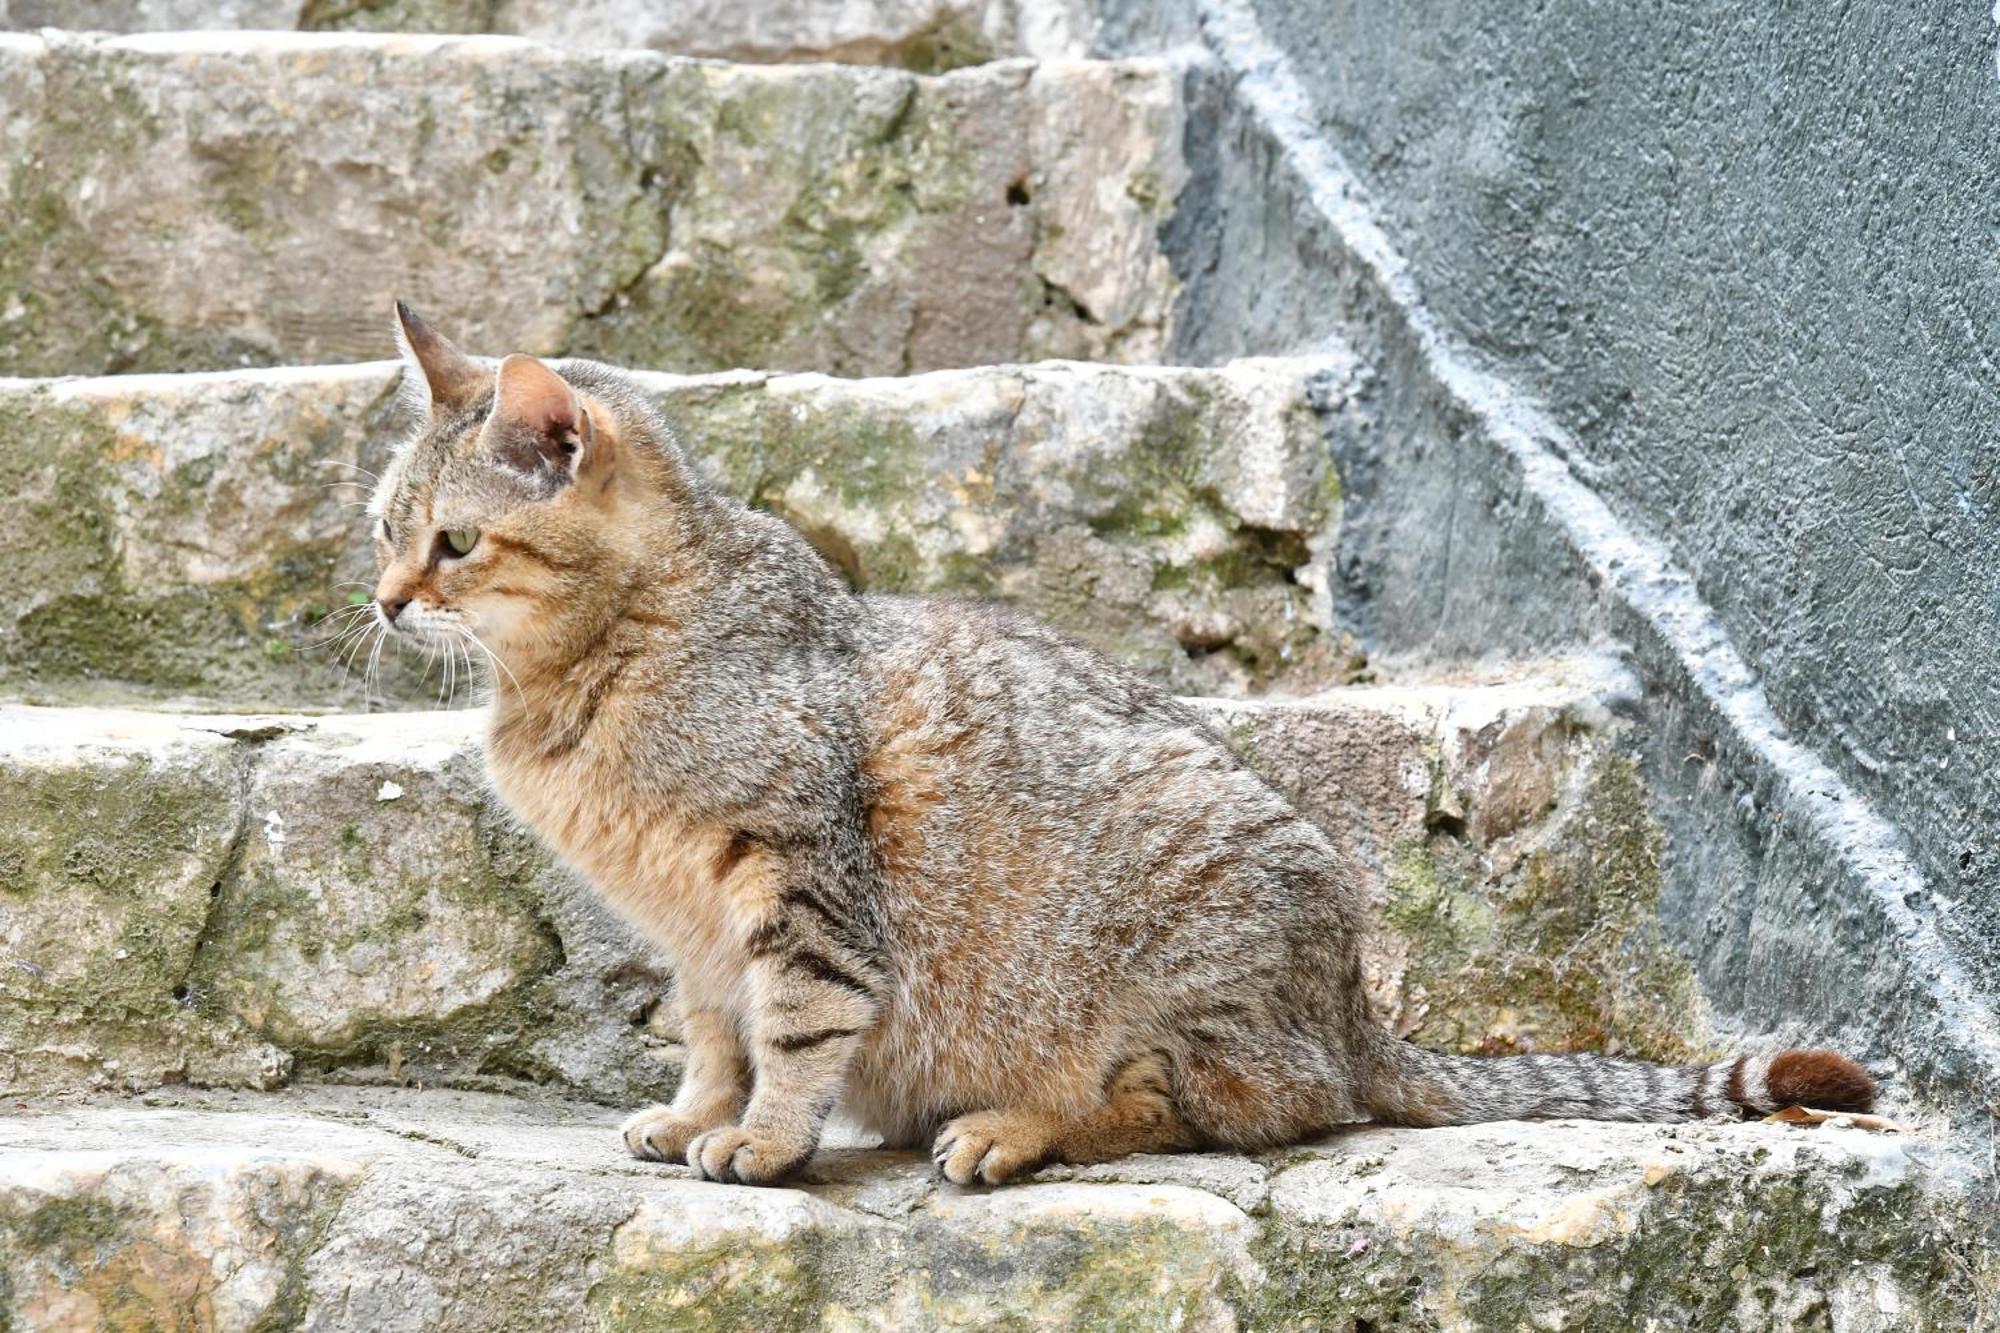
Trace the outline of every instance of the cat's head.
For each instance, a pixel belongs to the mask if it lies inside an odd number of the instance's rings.
[[[547,364],[519,353],[494,364],[467,356],[398,301],[396,333],[408,367],[405,382],[422,406],[423,424],[385,469],[369,504],[378,573],[374,615],[384,632],[422,647],[447,650],[471,638],[507,660],[525,658],[588,637],[604,618],[633,558],[647,498],[647,458],[668,449],[662,427],[608,369],[588,363]]]

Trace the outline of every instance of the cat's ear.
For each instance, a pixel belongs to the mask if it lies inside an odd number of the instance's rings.
[[[400,299],[395,304],[397,340],[406,364],[426,388],[429,402],[433,409],[460,410],[475,400],[488,385],[488,372],[425,322]]]
[[[489,448],[502,463],[522,472],[561,482],[573,480],[592,454],[597,435],[589,414],[571,385],[537,358],[516,352],[502,360],[495,379],[496,403],[484,431]]]

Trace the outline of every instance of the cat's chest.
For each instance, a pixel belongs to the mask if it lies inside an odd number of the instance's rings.
[[[717,823],[688,817],[634,791],[614,766],[576,755],[558,759],[526,756],[489,745],[488,765],[496,790],[512,811],[586,878],[595,891],[671,956],[685,986],[692,982],[707,990],[734,990],[747,959],[742,945],[761,907],[719,871],[729,863],[730,832]]]

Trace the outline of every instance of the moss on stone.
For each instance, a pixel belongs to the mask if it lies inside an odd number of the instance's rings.
[[[1405,991],[1426,1007],[1414,1039],[1453,1050],[1490,1052],[1590,1050],[1679,1063],[1707,1054],[1705,1010],[1690,967],[1665,938],[1657,917],[1661,880],[1661,832],[1647,805],[1646,789],[1634,763],[1619,755],[1600,761],[1576,810],[1501,883],[1488,882],[1481,852],[1445,831],[1397,852],[1389,866],[1386,920],[1411,949]]]
[[[768,1330],[772,1333],[818,1328],[834,1294],[825,1277],[826,1239],[809,1233],[780,1241],[739,1241],[664,1255],[649,1255],[644,1266],[618,1267],[591,1288],[587,1302],[595,1322],[608,1333],[729,1333]]]
[[[442,34],[502,32],[496,21],[501,0],[310,0],[302,6],[297,25],[301,30],[438,33]]]
[[[1964,1329],[1993,1274],[1978,1222],[1918,1184],[1864,1190],[1851,1200],[1836,1200],[1829,1180],[1788,1178],[1747,1182],[1738,1176],[1669,1177],[1643,1199],[1596,1205],[1640,1210],[1613,1238],[1586,1244],[1539,1241],[1501,1226],[1456,1237],[1422,1232],[1388,1237],[1358,1218],[1351,1225],[1267,1222],[1253,1248],[1265,1276],[1243,1313],[1246,1327],[1351,1333],[1352,1329],[1543,1328],[1617,1333],[1650,1323],[1685,1328],[1836,1328],[1835,1303],[1863,1301],[1880,1326],[1921,1332]],[[1877,1280],[1890,1283],[1894,1312],[1878,1304]]]
[[[330,645],[316,650],[316,622],[335,600],[337,571],[355,562],[357,535],[324,513],[333,503],[321,462],[334,439],[346,439],[361,424],[307,411],[293,417],[305,437],[260,442],[256,448],[164,460],[151,435],[114,430],[115,412],[99,402],[61,402],[45,389],[0,394],[0,430],[36,444],[0,455],[0,557],[14,573],[0,596],[0,687],[64,702],[90,697],[99,682],[110,697],[195,695],[276,702],[339,695],[349,675]],[[191,582],[179,562],[190,533],[214,533],[222,555],[232,537],[257,543],[241,577]],[[164,568],[149,571],[127,546],[166,554]],[[397,674],[391,687],[412,692]]]
[[[947,117],[908,80],[893,99],[858,99],[850,80],[826,78],[784,80],[709,69],[674,69],[654,93],[661,142],[655,176],[672,179],[624,230],[644,238],[645,265],[620,283],[619,300],[581,314],[564,341],[575,352],[661,369],[702,370],[718,366],[814,366],[840,375],[871,368],[845,351],[842,327],[853,318],[847,308],[884,267],[877,252],[892,253],[903,225],[916,214],[959,207],[973,190],[974,170]],[[716,160],[760,162],[763,197],[747,202],[724,192],[699,163]],[[666,207],[671,203],[674,249],[669,262],[656,264],[667,244]],[[744,216],[769,216],[765,228],[745,234]]]
[[[227,761],[162,769],[136,755],[114,766],[30,770],[0,769],[0,807],[11,815],[0,827],[0,859],[15,868],[8,894],[40,929],[18,941],[23,960],[37,970],[10,969],[0,980],[0,991],[17,1020],[36,1012],[95,1016],[109,1027],[123,1019],[171,1012],[209,908],[208,884],[224,870],[234,832],[235,772]],[[40,956],[44,948],[64,950],[62,960]]]

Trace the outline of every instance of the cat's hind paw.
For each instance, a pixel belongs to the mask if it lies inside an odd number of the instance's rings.
[[[1052,1159],[1052,1147],[1046,1125],[1040,1117],[1002,1112],[983,1112],[963,1116],[946,1123],[932,1147],[932,1158],[944,1178],[961,1186],[979,1183],[996,1186],[1026,1177]]]

